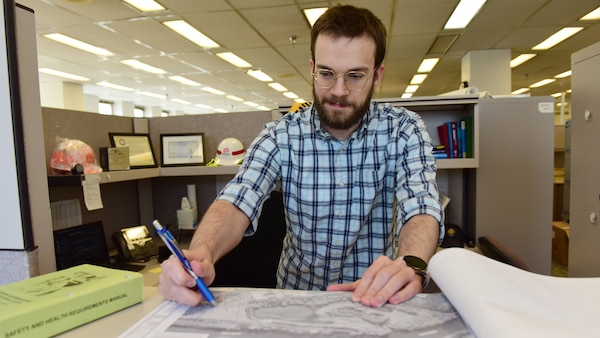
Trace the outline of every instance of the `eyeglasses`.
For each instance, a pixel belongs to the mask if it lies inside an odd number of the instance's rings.
[[[367,76],[367,73],[360,71],[350,71],[343,75],[337,74],[334,71],[326,69],[317,69],[313,76],[315,83],[320,87],[324,89],[332,88],[339,77],[343,77],[346,87],[350,90],[362,90],[371,76]]]

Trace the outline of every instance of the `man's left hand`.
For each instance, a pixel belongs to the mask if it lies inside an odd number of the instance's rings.
[[[380,256],[363,274],[362,278],[352,283],[338,284],[328,286],[326,291],[353,291],[352,300],[371,307],[381,307],[387,303],[396,304],[409,300],[422,290],[422,277],[416,274],[412,268],[408,267],[406,263],[403,259],[393,260],[386,256]]]

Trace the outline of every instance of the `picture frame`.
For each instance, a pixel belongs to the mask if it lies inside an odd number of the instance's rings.
[[[125,133],[109,132],[109,137],[112,147],[129,147],[129,152],[130,168],[133,169],[158,167],[150,139],[149,134],[137,133]]]
[[[161,160],[161,166],[188,166],[201,165],[205,164],[204,149],[204,133],[181,133],[177,134],[160,134]]]

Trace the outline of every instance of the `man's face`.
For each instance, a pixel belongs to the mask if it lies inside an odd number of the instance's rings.
[[[346,37],[334,38],[327,35],[320,35],[315,44],[315,59],[310,62],[312,74],[320,70],[332,70],[338,77],[330,88],[322,88],[318,80],[313,82],[314,103],[321,122],[326,129],[349,130],[355,129],[368,109],[374,88],[379,83],[383,70],[383,65],[375,71],[374,64],[375,44],[373,40],[364,36],[352,39]],[[366,74],[366,82],[364,88],[349,90],[344,80],[344,75],[350,71],[362,72]]]

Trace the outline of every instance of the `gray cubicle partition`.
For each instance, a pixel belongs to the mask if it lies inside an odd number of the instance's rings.
[[[42,108],[46,159],[47,164],[59,140],[65,138],[78,139],[87,143],[94,150],[97,160],[99,147],[110,147],[109,132],[133,133],[142,125],[145,132],[149,134],[156,159],[156,163],[160,166],[160,134],[204,132],[205,148],[205,157],[208,161],[215,156],[217,145],[224,137],[237,137],[247,147],[267,122],[272,120],[272,111],[201,115],[190,115],[149,118],[139,118],[100,115],[86,112],[49,108]],[[104,208],[92,211],[87,211],[83,200],[81,184],[50,184],[49,190],[50,202],[75,199],[80,201],[83,223],[99,220],[103,220],[108,245],[112,248],[113,244],[109,236],[114,232],[122,228],[141,224],[148,219],[159,218],[166,224],[174,224],[176,211],[180,207],[181,197],[186,196],[186,188],[188,184],[196,184],[198,193],[198,207],[200,217],[217,194],[216,186],[220,185],[224,179],[230,179],[233,175],[207,175],[161,176],[161,172],[158,168],[156,173],[147,178],[101,183],[101,194]]]

